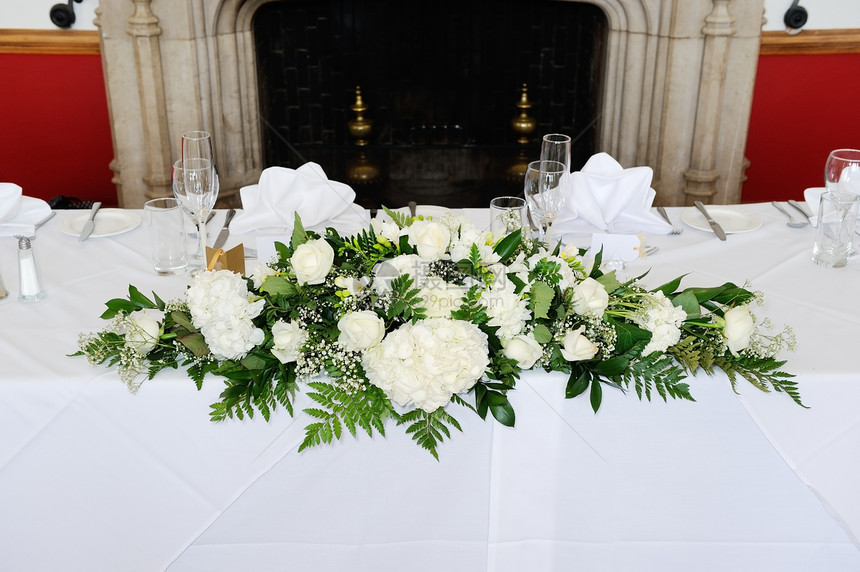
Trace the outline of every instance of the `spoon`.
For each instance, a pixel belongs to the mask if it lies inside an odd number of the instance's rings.
[[[796,228],[800,228],[805,226],[809,224],[808,220],[799,220],[795,219],[792,213],[783,207],[779,202],[773,201],[772,205],[789,217],[789,220],[786,224],[790,227]]]

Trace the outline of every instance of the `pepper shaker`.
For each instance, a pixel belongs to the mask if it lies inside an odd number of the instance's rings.
[[[20,237],[18,243],[19,277],[19,300],[27,302],[35,302],[44,298],[46,294],[41,285],[35,259],[35,255],[29,238],[25,237]]]

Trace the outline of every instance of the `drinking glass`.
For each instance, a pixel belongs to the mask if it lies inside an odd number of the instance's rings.
[[[525,226],[526,216],[526,202],[523,198],[510,196],[494,197],[490,203],[491,231],[495,238],[501,238]]]
[[[144,205],[144,216],[149,233],[152,265],[159,275],[168,275],[175,274],[185,269],[187,264],[187,257],[183,221],[182,207],[177,199],[165,197],[149,200]]]
[[[563,185],[567,168],[561,161],[541,160],[529,163],[526,171],[524,183],[524,195],[529,206],[529,211],[532,218],[541,228],[541,238],[548,240],[552,225],[565,199],[565,194]]]
[[[217,174],[210,161],[198,158],[190,158],[185,160],[180,159],[174,163],[171,176],[174,195],[191,218],[197,227],[198,243],[197,252],[188,260],[188,268],[192,270],[206,268],[206,249],[207,243],[206,224],[207,218],[213,207],[217,198],[218,190]]]
[[[812,259],[818,265],[837,268],[846,266],[851,248],[860,195],[842,191],[826,191],[821,195],[818,216],[818,221]]]

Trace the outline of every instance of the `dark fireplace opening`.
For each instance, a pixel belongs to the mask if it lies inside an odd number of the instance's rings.
[[[485,207],[492,197],[522,193],[522,176],[527,162],[538,158],[540,136],[556,131],[573,137],[572,166],[578,168],[595,152],[608,24],[605,14],[592,4],[562,0],[438,0],[431,2],[387,2],[376,0],[285,0],[261,5],[253,21],[259,87],[264,166],[297,167],[308,160],[319,163],[331,179],[348,183],[356,190],[358,202],[370,208],[403,206],[410,200],[453,207]]]

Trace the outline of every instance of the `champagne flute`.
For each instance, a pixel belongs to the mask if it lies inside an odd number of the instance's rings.
[[[548,240],[552,225],[566,197],[563,186],[566,178],[567,168],[562,162],[556,161],[543,160],[530,162],[526,171],[524,183],[524,195],[528,203],[532,219],[536,221],[541,229],[541,239]]]
[[[206,222],[217,198],[219,188],[217,172],[214,166],[214,156],[211,136],[207,131],[194,130],[181,133],[181,154],[182,196],[178,195],[176,186],[174,183],[174,193],[191,216],[198,228],[198,250],[189,266],[196,268],[206,268],[206,249],[207,243]]]
[[[571,168],[571,153],[572,141],[570,136],[559,133],[552,133],[542,136],[540,160],[545,161],[556,161],[562,163],[565,169],[563,178],[561,182],[562,194],[567,194],[570,188],[571,182],[570,172]]]
[[[174,195],[182,205],[184,210],[189,214],[198,229],[197,251],[188,262],[189,270],[206,269],[206,222],[217,198],[218,188],[217,175],[209,160],[197,159],[178,160],[174,163],[171,176]]]
[[[568,173],[570,171],[571,161],[571,137],[567,135],[556,133],[543,135],[541,146],[541,152],[540,159],[543,161],[557,161],[563,163]]]

